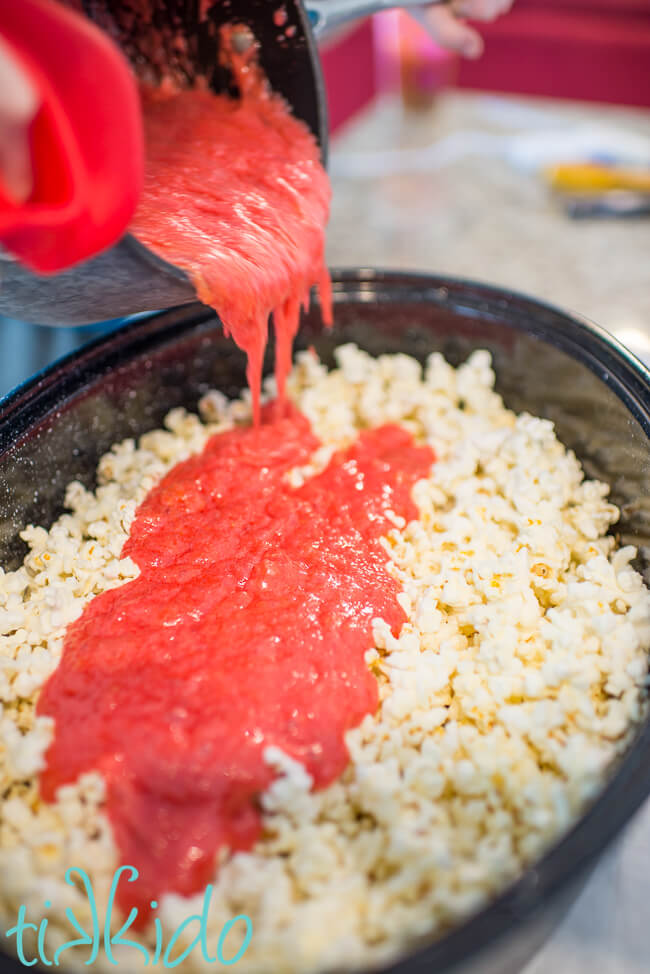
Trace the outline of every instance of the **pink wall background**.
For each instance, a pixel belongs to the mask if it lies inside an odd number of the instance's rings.
[[[447,81],[460,87],[650,107],[650,0],[515,0],[512,11],[493,23],[479,26],[487,44],[483,57],[475,62],[459,61],[448,74]],[[338,41],[324,46],[322,56],[330,109],[331,129],[335,131],[373,98],[378,86],[378,78],[385,80],[392,70],[393,82],[400,77],[394,65],[387,64],[386,39],[378,47],[371,20],[367,19]]]

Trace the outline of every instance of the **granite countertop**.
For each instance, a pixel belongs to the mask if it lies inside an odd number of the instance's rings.
[[[650,219],[571,221],[555,204],[535,170],[522,164],[551,143],[570,145],[577,138],[623,144],[650,138],[650,113],[597,106],[448,92],[428,110],[404,112],[397,98],[386,97],[346,128],[333,144],[330,165],[334,191],[328,250],[329,263],[334,266],[359,265],[427,270],[480,279],[524,291],[585,315],[613,332],[650,364]],[[648,971],[647,923],[650,914],[650,802],[602,860],[583,893],[548,944],[526,968],[525,974],[544,974],[553,969],[565,974],[640,974]]]
[[[565,142],[569,153],[572,141],[601,141],[606,145],[650,139],[650,112],[531,99],[499,97],[455,92],[441,96],[430,110],[404,112],[397,98],[385,98],[350,125],[333,142],[330,166],[333,184],[333,202],[327,253],[331,266],[362,265],[426,270],[479,279],[527,292],[584,315],[609,329],[650,359],[650,219],[606,220],[570,220],[553,200],[538,173],[512,164],[509,157],[530,157]]]

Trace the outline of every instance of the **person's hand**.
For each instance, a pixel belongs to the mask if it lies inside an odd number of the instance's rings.
[[[16,203],[23,203],[30,196],[33,186],[32,166],[29,139],[29,128],[39,106],[38,93],[12,53],[11,49],[0,37],[0,184],[7,195]]]
[[[429,31],[441,46],[457,52],[466,57],[473,59],[479,57],[483,51],[483,42],[479,33],[464,22],[464,18],[481,21],[490,21],[504,13],[512,6],[513,0],[452,0],[448,3],[433,6],[423,11],[423,15],[427,22]]]

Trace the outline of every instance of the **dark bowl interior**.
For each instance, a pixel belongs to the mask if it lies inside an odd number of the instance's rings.
[[[220,60],[220,27],[235,24],[250,27],[258,46],[257,56],[272,89],[283,96],[296,116],[305,122],[320,143],[325,157],[327,138],[327,114],[322,74],[309,19],[300,0],[284,0],[278,17],[278,6],[263,0],[202,0],[150,0],[146,3],[135,3],[131,0],[81,0],[77,5],[106,33],[117,42],[140,80],[155,84],[166,78],[181,88],[194,84],[198,78],[204,79],[213,91],[236,93],[231,72]]]
[[[351,340],[372,353],[403,352],[424,360],[431,351],[441,351],[453,365],[463,361],[473,349],[486,348],[493,353],[498,389],[510,407],[553,419],[562,441],[576,452],[588,474],[611,483],[613,501],[623,510],[616,530],[622,541],[639,546],[638,567],[650,578],[650,375],[644,367],[600,329],[540,302],[494,287],[423,275],[362,270],[334,274],[335,328],[323,331],[317,305],[304,318],[296,347],[313,346],[328,364],[337,345]],[[196,304],[140,320],[66,358],[25,384],[0,404],[0,565],[16,568],[26,551],[17,534],[26,523],[49,525],[61,512],[65,486],[74,478],[92,486],[97,460],[113,443],[159,426],[169,408],[182,405],[194,410],[201,395],[213,387],[233,396],[245,385],[245,361],[241,352],[223,336],[217,317],[208,309]],[[650,722],[642,726],[602,793],[572,830],[495,902],[461,927],[433,943],[424,942],[392,969],[396,972],[471,971],[499,974],[518,970],[539,945],[580,888],[598,856],[650,792]],[[0,971],[19,972],[22,966],[0,954]]]

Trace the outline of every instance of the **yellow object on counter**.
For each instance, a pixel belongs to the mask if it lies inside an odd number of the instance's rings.
[[[544,176],[554,191],[577,193],[599,193],[612,190],[629,190],[644,193],[650,193],[650,169],[609,166],[587,163],[561,164],[548,167],[544,170]]]

